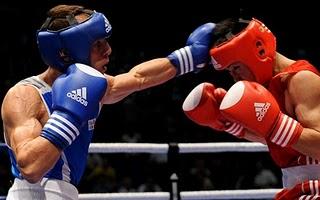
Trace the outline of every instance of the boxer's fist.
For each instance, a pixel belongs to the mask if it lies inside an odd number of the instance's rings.
[[[237,121],[246,128],[263,137],[283,147],[293,145],[298,139],[303,129],[299,122],[281,112],[278,103],[270,92],[260,84],[253,82],[243,81],[239,81],[230,88],[221,103],[220,108],[221,112],[227,119]]]
[[[215,25],[214,23],[207,23],[200,26],[191,33],[187,41],[187,46],[184,47],[175,51],[168,56],[168,58],[171,62],[177,69],[177,75],[181,75],[189,72],[194,71],[203,67],[208,63],[209,59],[209,49],[211,48],[213,31],[214,31]]]
[[[41,136],[47,139],[59,148],[64,149],[72,143],[80,134],[80,128],[90,120],[94,120],[98,115],[100,107],[100,101],[106,89],[107,83],[105,76],[89,66],[77,63],[68,67],[67,72],[56,79],[52,87],[52,106],[53,112],[44,127],[41,133]]]
[[[186,98],[183,104],[183,110],[186,115],[193,121],[198,124],[203,126],[207,126],[219,131],[225,131],[230,133],[238,137],[243,137],[243,127],[235,123],[231,122],[222,116],[219,109],[220,104],[226,93],[225,89],[219,88],[215,88],[214,84],[208,83],[201,83],[191,91],[189,95]]]

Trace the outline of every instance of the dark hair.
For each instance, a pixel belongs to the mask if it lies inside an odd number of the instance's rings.
[[[77,5],[57,5],[49,10],[47,13],[48,18],[46,20],[43,24],[40,29],[45,29],[55,31],[68,27],[73,23],[77,23],[76,19],[75,21],[75,16],[84,15],[88,18],[92,13],[93,11],[89,9],[85,9],[83,6]]]
[[[248,24],[251,21],[247,20],[231,18],[227,18],[217,23],[215,29],[214,33],[214,37],[213,46],[216,46],[224,42],[229,40],[230,38],[239,33],[246,28]]]

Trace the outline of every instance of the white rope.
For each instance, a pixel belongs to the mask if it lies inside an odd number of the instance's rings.
[[[179,148],[179,153],[204,153],[227,152],[263,152],[268,151],[267,147],[259,143],[245,142],[237,142],[233,143],[181,143],[177,144]],[[182,192],[180,194],[182,200],[227,199],[251,199],[272,198],[279,189],[262,189],[260,190],[232,190],[210,191],[204,191]],[[89,153],[163,153],[161,154],[168,153],[169,149],[169,144],[136,143],[91,143],[89,149]],[[79,199],[84,200],[135,200],[143,200],[147,199],[158,200],[169,200],[170,196],[169,192],[151,192],[149,193],[103,193],[81,194],[79,195]],[[6,145],[0,142],[0,148]],[[0,200],[5,197],[0,196]]]
[[[83,194],[79,194],[79,199],[82,200],[146,200],[144,199],[153,200],[169,200],[170,196],[169,192],[144,192],[138,193],[101,193]]]
[[[268,151],[268,150],[267,146],[260,143],[246,142],[225,142],[221,143],[180,143],[178,144],[180,153],[207,153],[226,152],[264,152]]]
[[[268,147],[259,143],[245,142],[238,142],[236,143],[228,142],[222,143],[181,143],[177,144],[179,148],[179,153],[200,153],[231,152],[263,152],[268,151]],[[180,194],[182,200],[227,199],[255,199],[268,198],[272,199],[279,189],[263,189],[259,190],[231,190],[209,191],[204,191],[182,192]],[[89,153],[163,153],[168,153],[169,148],[168,144],[135,143],[134,143],[90,143]],[[152,192],[150,193],[130,193],[84,194],[80,194],[79,198],[82,200],[103,200],[101,199],[110,200],[143,200],[147,199],[158,200],[169,200],[171,195],[167,192]]]
[[[248,190],[228,190],[206,191],[184,191],[180,193],[181,196],[181,200],[198,200],[221,199],[272,199],[276,193],[280,191],[280,189],[250,189]],[[97,193],[83,194],[79,194],[79,199],[82,200],[146,200],[144,199],[153,200],[169,200],[170,196],[170,192],[139,192],[141,193],[135,192],[137,193]],[[5,200],[6,196],[0,196],[0,200]]]
[[[280,189],[250,189],[246,190],[229,190],[209,191],[188,191],[182,192],[180,193],[181,197],[182,200],[198,200],[219,199],[273,199],[276,193],[280,191]]]
[[[181,143],[177,144],[179,148],[179,153],[205,153],[226,152],[264,152],[268,151],[267,146],[260,143],[246,142],[226,142],[222,143]],[[167,144],[138,143],[137,143],[90,143],[89,153],[156,153],[163,154],[168,153],[169,145]]]
[[[249,142],[223,142],[219,143],[179,143],[177,144],[179,148],[179,153],[207,153],[228,152],[264,152],[268,151],[267,146],[259,143]],[[141,143],[140,143],[91,143],[89,149],[89,153],[146,153],[163,154],[168,153],[169,148],[168,144]],[[5,146],[5,143],[0,143],[0,146]]]
[[[272,199],[276,193],[280,191],[280,189],[251,189],[249,190],[229,190],[207,191],[184,191],[180,193],[181,197],[181,200],[199,200],[222,199]],[[152,200],[169,200],[170,196],[169,192],[148,192],[144,193],[142,192],[140,193],[102,193],[82,194],[78,195],[80,200],[147,200],[145,199]]]
[[[169,144],[161,144],[141,143],[91,143],[89,148],[89,152],[92,153],[167,153],[169,148]]]

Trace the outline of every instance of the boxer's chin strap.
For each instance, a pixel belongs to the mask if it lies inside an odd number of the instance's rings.
[[[251,20],[247,20],[242,18],[239,18],[238,21],[239,23],[243,23],[248,24],[252,21]]]
[[[42,31],[43,30],[47,30],[50,23],[51,23],[52,17],[47,17],[46,21],[44,23],[41,27],[40,30]]]
[[[66,18],[70,26],[76,25],[79,24],[75,18],[75,17],[72,13],[71,15],[67,15]]]

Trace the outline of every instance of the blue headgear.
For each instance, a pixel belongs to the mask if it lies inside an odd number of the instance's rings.
[[[111,25],[105,16],[101,13],[94,11],[88,19],[81,23],[77,23],[74,16],[66,16],[66,19],[69,21],[70,25],[69,27],[56,31],[48,30],[47,28],[52,18],[48,18],[44,25],[37,33],[37,42],[40,53],[43,60],[46,64],[59,70],[64,71],[70,64],[75,63],[81,63],[85,64],[90,65],[90,53],[91,47],[94,42],[99,39],[106,38],[110,37],[112,29]],[[63,54],[67,54],[68,61],[63,58]]]

